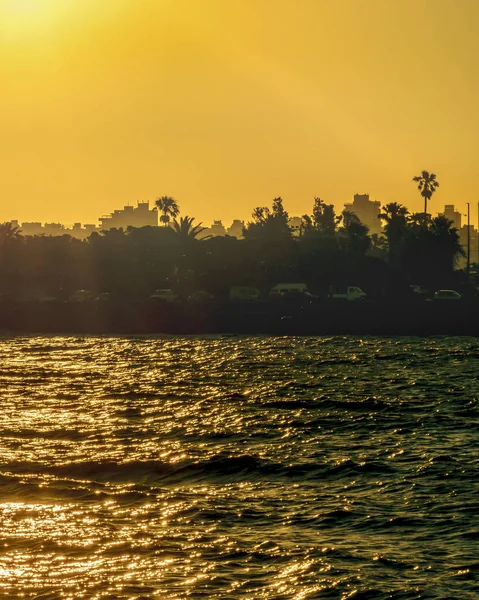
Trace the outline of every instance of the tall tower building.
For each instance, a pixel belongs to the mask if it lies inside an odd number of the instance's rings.
[[[455,228],[459,231],[462,225],[462,216],[460,212],[455,210],[455,205],[445,205],[444,210],[444,216],[449,220],[453,222]]]
[[[369,198],[369,194],[355,194],[352,203],[345,204],[345,210],[354,213],[359,218],[362,223],[368,227],[370,233],[380,233],[382,226],[380,218],[379,220],[380,206],[381,206],[379,201],[371,201]]]

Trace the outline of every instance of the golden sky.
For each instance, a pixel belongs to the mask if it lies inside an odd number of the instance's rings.
[[[301,215],[310,209],[315,194],[340,208],[356,193],[367,193],[384,203],[398,200],[418,212],[423,204],[411,179],[423,169],[434,171],[442,186],[428,206],[433,213],[452,202],[465,213],[465,202],[471,202],[473,222],[477,222],[479,136],[479,0],[0,0],[0,222],[9,219],[71,222],[96,222],[98,217],[124,205],[172,194],[178,201],[183,212],[208,223],[218,217],[228,224],[233,218],[248,218],[255,206],[269,204],[274,196],[282,195],[289,213]]]

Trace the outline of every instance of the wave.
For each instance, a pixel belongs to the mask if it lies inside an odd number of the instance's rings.
[[[234,479],[249,477],[257,480],[270,477],[290,479],[334,479],[359,475],[383,475],[393,473],[395,468],[382,461],[358,462],[348,460],[334,465],[312,461],[293,464],[274,463],[250,454],[232,456],[221,453],[201,460],[188,459],[180,462],[146,461],[127,461],[123,462],[107,461],[86,461],[57,465],[46,465],[39,463],[11,463],[2,467],[4,472],[27,475],[46,475],[77,480],[86,480],[117,483],[123,481],[144,483],[161,481],[166,483],[170,480],[186,484],[196,480],[221,478]]]

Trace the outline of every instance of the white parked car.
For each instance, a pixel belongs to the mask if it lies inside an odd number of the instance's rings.
[[[434,293],[433,301],[457,301],[462,299],[462,295],[454,290],[439,290]]]
[[[367,295],[362,289],[356,286],[347,286],[346,288],[334,291],[329,294],[330,299],[336,300],[357,301],[366,299]]]
[[[174,293],[171,289],[157,289],[154,293],[150,295],[150,299],[169,303],[173,303],[178,299],[178,295]]]

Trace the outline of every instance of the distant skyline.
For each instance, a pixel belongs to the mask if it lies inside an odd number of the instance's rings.
[[[16,216],[11,219],[0,219],[0,222],[9,221],[16,221],[28,223],[39,222],[43,224],[47,223],[52,224],[60,224],[70,228],[76,223],[98,225],[102,226],[100,222],[108,213],[103,213],[90,221],[82,221],[78,219],[70,221],[51,220],[39,219],[20,219]],[[224,219],[219,214],[208,221],[197,215],[188,215],[194,217],[196,222],[202,222],[206,227],[210,227],[216,221],[221,221],[224,226],[228,227],[235,221],[239,220],[245,222],[252,221],[253,208],[246,217],[236,216],[230,219]],[[456,211],[461,214],[462,222],[462,226],[467,224],[467,205],[463,207],[457,204],[451,203],[446,203],[434,210],[428,209],[428,213],[434,216],[443,213],[446,205],[452,205]],[[470,203],[470,224],[475,227],[477,226],[479,213],[479,203]],[[285,202],[285,208],[288,212],[291,219],[301,217],[306,213],[297,214],[290,211]],[[335,208],[338,215],[345,209],[344,205]],[[271,200],[261,204],[261,206],[271,206]],[[117,206],[112,210],[121,210],[125,206]],[[138,203],[130,203],[125,205],[135,207]],[[150,202],[150,209],[154,209],[154,202]],[[182,211],[180,205],[180,215],[185,215],[186,213]],[[307,212],[310,215],[312,211],[312,205]],[[381,202],[382,207],[389,202]],[[376,200],[375,198],[370,195],[370,200]],[[160,221],[157,225],[161,226]],[[348,202],[344,204],[349,204],[352,202]],[[346,206],[346,210],[353,210],[347,208]]]
[[[477,224],[479,141],[479,3],[474,0],[219,0],[118,0],[104,3],[93,0],[1,0],[0,5],[0,76],[2,83],[2,108],[0,112],[0,220],[96,223],[99,217],[125,205],[171,195],[178,200],[182,212],[204,222],[248,220],[254,207],[271,204],[272,197],[282,196],[291,216],[310,212],[315,195],[334,205],[339,212],[355,193],[368,193],[382,203],[401,202],[414,212],[422,211],[423,202],[411,178],[425,169],[436,173],[440,186],[427,208],[433,215],[452,203],[464,214],[467,201],[471,203],[471,223]]]

